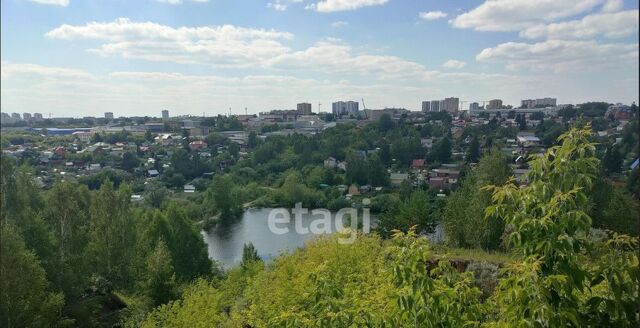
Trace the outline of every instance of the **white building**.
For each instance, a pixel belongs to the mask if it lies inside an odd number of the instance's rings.
[[[423,101],[422,104],[422,112],[426,112],[430,111],[430,106],[431,102],[429,101]]]
[[[162,119],[168,119],[169,117],[169,111],[167,110],[162,110],[161,115],[162,115]]]
[[[332,113],[337,116],[346,115],[357,115],[359,110],[359,103],[354,101],[340,101],[332,103]]]

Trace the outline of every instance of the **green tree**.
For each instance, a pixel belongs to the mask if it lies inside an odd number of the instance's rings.
[[[234,184],[231,175],[216,175],[213,180],[213,182],[208,189],[205,201],[208,207],[214,211],[211,212],[219,213],[221,218],[228,219],[237,217],[242,212],[242,205],[241,200],[236,197],[237,195],[234,191]]]
[[[136,153],[132,152],[126,152],[123,154],[122,161],[122,168],[127,171],[131,172],[140,165],[140,161],[137,156]]]
[[[469,145],[467,153],[467,161],[471,163],[476,163],[480,157],[480,146],[478,138],[474,135]]]
[[[619,150],[618,146],[614,145],[609,145],[606,150],[604,155],[602,161],[603,166],[607,172],[614,173],[620,173],[624,159],[624,157]]]
[[[446,163],[450,162],[451,158],[451,153],[452,153],[451,149],[452,145],[449,137],[445,137],[440,139],[433,148],[433,153],[432,157],[436,160],[442,163]]]
[[[50,278],[56,285],[64,291],[66,295],[77,296],[85,285],[87,276],[87,245],[89,241],[90,218],[89,211],[91,202],[89,191],[86,187],[77,183],[65,182],[59,182],[47,193],[44,217],[55,238],[57,246],[55,250],[56,254],[55,269]]]
[[[28,250],[14,227],[8,224],[1,224],[0,229],[0,320],[2,326],[7,328],[18,327],[50,327],[61,323],[60,315],[64,300],[63,295],[50,292],[45,272],[34,253]]]
[[[399,206],[388,213],[381,215],[377,229],[383,236],[390,236],[393,230],[407,231],[413,226],[417,226],[417,230],[421,233],[426,233],[433,232],[437,223],[436,220],[439,216],[440,210],[440,205],[432,194],[426,192],[421,190],[417,190],[412,193],[410,197],[399,204]]]
[[[114,283],[115,286],[126,286],[131,282],[130,277],[129,262],[131,258],[131,248],[134,243],[135,234],[134,225],[131,220],[130,207],[131,190],[124,184],[116,191],[111,182],[105,182],[95,196],[92,202],[90,211],[91,217],[90,240],[89,248],[91,261],[96,273]]]
[[[477,168],[462,180],[462,187],[450,195],[444,210],[443,225],[449,244],[459,247],[472,247],[493,250],[500,248],[502,235],[504,230],[504,223],[498,218],[493,217],[489,218],[484,218],[484,211],[491,201],[491,196],[489,192],[480,189],[487,185],[504,184],[512,174],[506,157],[499,149],[493,149],[480,160]]]
[[[605,326],[636,326],[639,322],[640,314],[636,305],[639,281],[637,269],[604,256],[594,266],[582,260],[589,250],[602,248],[611,252],[625,254],[625,261],[637,267],[637,255],[624,253],[624,248],[631,249],[638,243],[627,238],[614,238],[611,243],[592,248],[592,242],[588,239],[591,219],[585,211],[589,208],[589,198],[586,193],[592,186],[599,164],[595,154],[595,145],[589,141],[592,129],[588,126],[580,129],[573,129],[559,138],[560,145],[552,147],[541,157],[535,159],[531,162],[530,183],[521,189],[511,181],[501,187],[485,187],[493,192],[493,205],[487,208],[487,216],[497,215],[514,229],[508,236],[508,244],[518,253],[522,260],[507,266],[507,277],[501,280],[495,293],[493,306],[499,324],[511,326],[527,326],[531,325],[580,327],[586,325]]]
[[[156,306],[162,304],[166,303],[175,298],[176,294],[176,287],[175,276],[170,253],[164,241],[159,239],[153,251],[148,257],[146,263],[146,271],[145,269],[146,278],[142,287],[147,296],[151,298]]]
[[[242,259],[242,265],[244,266],[250,263],[251,262],[257,261],[261,261],[261,259],[258,254],[257,250],[252,243],[247,243],[249,244],[244,244],[243,248]]]

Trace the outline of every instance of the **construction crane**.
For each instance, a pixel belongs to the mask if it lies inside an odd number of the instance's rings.
[[[362,97],[363,110],[367,109],[366,108],[365,103],[363,98]]]

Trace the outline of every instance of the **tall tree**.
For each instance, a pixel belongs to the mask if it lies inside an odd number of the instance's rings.
[[[469,147],[467,153],[467,161],[471,163],[476,163],[478,160],[480,156],[480,145],[477,136],[473,136],[469,145]]]
[[[0,326],[9,328],[18,327],[51,327],[60,323],[60,312],[64,303],[63,295],[50,292],[44,269],[40,265],[35,254],[27,249],[18,232],[11,224],[1,224],[0,230]]]
[[[127,286],[131,283],[129,265],[135,234],[134,225],[130,219],[130,202],[131,192],[127,185],[121,185],[119,189],[115,190],[111,182],[106,181],[95,195],[91,205],[90,252],[95,272],[112,282],[117,286]]]
[[[146,263],[146,278],[142,287],[144,291],[153,301],[156,306],[168,302],[176,297],[176,286],[174,270],[169,250],[164,242],[161,238],[157,243],[153,251],[148,257]]]

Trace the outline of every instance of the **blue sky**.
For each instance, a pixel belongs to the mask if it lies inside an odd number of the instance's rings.
[[[606,0],[541,0],[439,1],[417,0],[128,0],[2,0],[2,63],[1,106],[3,112],[39,112],[56,116],[100,116],[107,110],[119,115],[159,115],[160,110],[168,109],[174,114],[194,114],[243,113],[245,106],[251,114],[272,109],[294,108],[297,102],[312,102],[314,111],[329,109],[332,101],[365,99],[368,108],[395,106],[418,110],[421,101],[456,96],[466,101],[480,101],[497,98],[516,105],[520,99],[551,96],[563,104],[595,100],[630,103],[638,100],[638,1]]]

